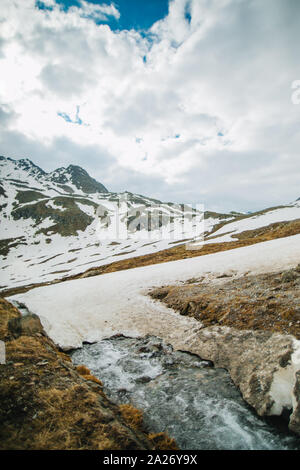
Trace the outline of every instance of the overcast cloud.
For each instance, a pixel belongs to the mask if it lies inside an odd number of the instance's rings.
[[[0,15],[0,82],[0,153],[13,158],[28,157],[47,171],[72,163],[81,165],[112,191],[132,191],[169,201],[203,203],[212,210],[253,210],[290,201],[300,197],[300,106],[292,103],[292,82],[300,79],[299,45],[300,41],[300,1],[294,0],[170,0],[168,16],[154,24],[145,35],[133,30],[111,31],[108,18],[119,20],[121,13],[115,4],[92,4],[83,0],[80,6],[64,11],[52,0],[43,0],[48,9],[37,9],[34,0],[2,0]],[[96,24],[107,19],[108,24]]]

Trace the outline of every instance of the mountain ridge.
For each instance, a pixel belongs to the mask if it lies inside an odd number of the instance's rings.
[[[122,193],[110,192],[99,182],[94,179],[83,169],[75,165],[70,165],[66,168],[62,167],[48,173],[27,158],[17,160],[1,156],[0,161],[0,270],[3,280],[0,286],[1,290],[60,279],[79,275],[91,269],[99,269],[112,263],[122,263],[132,258],[141,258],[154,255],[159,252],[166,252],[165,260],[172,256],[178,259],[188,256],[184,253],[184,244],[192,242],[195,238],[195,226],[200,235],[203,231],[206,245],[211,244],[214,252],[216,243],[238,245],[248,232],[259,241],[265,232],[264,227],[269,226],[269,230],[281,234],[281,222],[287,223],[300,218],[300,203],[296,202],[282,206],[273,207],[251,214],[245,214],[234,212],[223,214],[205,210],[203,225],[198,227],[194,222],[192,232],[184,227],[183,220],[187,215],[190,219],[199,218],[204,216],[191,207],[163,201],[126,191]],[[122,225],[127,235],[123,238],[116,229]],[[298,231],[297,227],[285,229],[287,233]],[[180,252],[173,253],[175,247],[183,247]],[[134,266],[133,259],[127,266]],[[153,260],[163,258],[154,256]],[[197,250],[201,248],[201,240]]]
[[[190,216],[195,216],[196,210],[183,205],[168,202],[164,203],[159,200],[126,191],[122,193],[110,192],[99,182],[94,179],[82,168],[76,165],[70,165],[66,168],[62,167],[48,173],[26,158],[18,160],[1,156],[0,161],[0,272],[5,280],[0,289],[35,282],[63,277],[66,273],[76,274],[86,268],[101,265],[106,263],[165,249],[183,239],[191,238],[190,234],[181,230],[182,218],[187,207]],[[207,221],[208,231],[222,220],[234,220],[234,216],[229,214],[208,213]],[[128,231],[128,238],[120,238],[115,229],[121,224]],[[179,229],[181,235],[171,233]]]
[[[45,171],[29,159],[28,158],[24,158],[16,160],[9,157],[0,156],[0,168],[2,172],[9,161],[14,166],[9,169],[12,172],[17,169],[27,172],[27,174],[35,179],[40,178],[43,182],[56,183],[59,185],[64,185],[64,190],[70,193],[76,192],[75,188],[82,191],[87,194],[90,194],[98,192],[102,192],[107,193],[108,191],[106,187],[95,179],[90,176],[86,170],[79,166],[70,164],[68,167],[61,167],[49,172]],[[0,181],[3,177],[1,174]],[[6,173],[6,179],[8,176]]]

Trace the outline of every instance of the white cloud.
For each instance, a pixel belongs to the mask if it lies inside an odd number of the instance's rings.
[[[300,78],[300,64],[297,60],[300,31],[300,3],[290,0],[171,0],[168,17],[155,23],[146,38],[134,30],[115,32],[106,25],[94,22],[120,17],[120,13],[113,4],[97,4],[81,1],[80,6],[64,11],[52,0],[44,1],[52,10],[38,10],[34,0],[2,0],[0,15],[2,39],[0,102],[10,110],[10,119],[6,119],[2,134],[2,153],[13,150],[13,135],[24,136],[19,142],[36,142],[37,146],[28,148],[39,149],[38,163],[43,167],[43,158],[48,158],[50,148],[60,154],[59,143],[68,141],[73,152],[69,156],[69,163],[73,162],[76,145],[76,164],[81,164],[113,189],[133,190],[153,187],[148,194],[167,199],[201,201],[221,207],[251,208],[299,197],[295,175],[299,168],[298,159],[300,144],[300,106],[293,105],[291,99],[291,83]],[[106,148],[105,174],[95,172],[95,160],[85,148],[102,149],[96,153],[100,158]],[[107,154],[111,159],[111,171],[107,165]]]
[[[120,13],[117,9],[113,4],[109,5],[105,4],[101,5],[89,3],[84,0],[79,1],[80,7],[73,6],[68,10],[84,18],[93,18],[94,20],[103,21],[107,20],[109,17],[113,17],[118,20],[120,17]]]

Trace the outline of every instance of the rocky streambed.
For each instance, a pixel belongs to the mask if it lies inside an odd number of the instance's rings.
[[[119,335],[93,344],[86,344],[70,354],[75,365],[83,364],[90,368],[93,374],[103,382],[106,394],[117,403],[130,403],[144,411],[144,424],[154,431],[165,430],[174,438],[181,449],[270,449],[300,449],[300,438],[288,431],[287,424],[281,420],[276,423],[258,417],[254,410],[244,401],[238,389],[232,381],[229,374],[224,368],[214,367],[212,362],[202,360],[199,356],[185,352],[177,351],[155,336],[147,336],[143,338],[130,338]]]
[[[65,351],[79,347],[73,358],[90,368],[94,374],[104,381],[108,394],[115,400],[129,401],[145,411],[145,419],[150,423],[160,422],[160,430],[166,428],[182,448],[255,448],[270,449],[298,448],[299,438],[285,430],[283,434],[258,417],[286,416],[290,431],[300,434],[300,369],[299,302],[300,268],[290,269],[299,245],[281,242],[265,244],[210,256],[191,259],[187,265],[184,260],[107,274],[97,277],[77,280],[35,289],[12,299],[19,306],[23,304],[28,311],[38,315],[48,336]],[[212,362],[216,369],[212,369],[203,364],[198,367],[182,365],[175,351],[183,351]],[[166,344],[171,344],[174,350],[166,353],[167,345],[156,346],[157,351],[150,351],[139,341],[147,335],[162,338]],[[231,384],[236,398],[221,394],[220,369]],[[283,267],[283,257],[288,271],[276,271],[279,265]],[[131,339],[112,338],[119,333]],[[192,431],[184,431],[183,425],[191,426]],[[256,263],[260,256],[265,260],[264,264]],[[262,274],[268,266],[273,273]],[[135,369],[139,363],[138,374]]]

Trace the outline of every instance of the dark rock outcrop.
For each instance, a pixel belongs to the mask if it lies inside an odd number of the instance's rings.
[[[85,170],[79,166],[74,165],[70,165],[66,168],[63,167],[56,170],[48,175],[48,179],[53,182],[60,184],[68,184],[69,181],[80,190],[87,194],[96,193],[98,192],[103,193],[107,193],[108,191],[105,186],[97,181],[88,174],[86,170]]]

